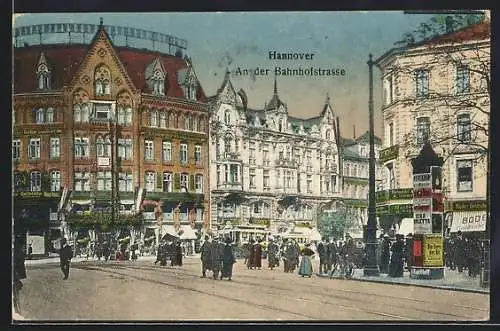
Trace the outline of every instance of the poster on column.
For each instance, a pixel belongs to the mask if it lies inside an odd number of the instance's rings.
[[[431,216],[430,210],[426,211],[415,212],[414,217],[414,233],[417,234],[425,234],[432,233],[432,229]]]
[[[424,235],[423,256],[424,254],[423,265],[425,267],[439,267],[443,266],[443,236],[437,234]]]

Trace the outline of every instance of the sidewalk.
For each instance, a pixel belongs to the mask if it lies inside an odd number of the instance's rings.
[[[479,276],[475,278],[469,277],[467,274],[467,270],[461,273],[449,269],[445,269],[445,275],[443,279],[432,280],[418,279],[414,279],[410,278],[410,273],[407,271],[404,272],[404,276],[395,278],[390,277],[386,274],[382,274],[378,277],[370,276],[363,276],[363,269],[355,269],[354,274],[351,280],[385,283],[386,284],[393,284],[409,286],[417,286],[467,292],[485,294],[489,294],[489,288],[480,287],[480,280]],[[320,277],[329,277],[326,275],[322,275],[316,274]]]
[[[38,259],[29,260],[25,260],[25,266],[39,265],[48,264],[58,264],[60,260],[58,256],[56,257],[50,257]],[[74,257],[71,261],[72,263],[90,261],[97,261],[98,259],[94,257],[95,258],[78,257]],[[138,257],[138,261],[144,260],[146,261],[153,260],[153,262],[156,258],[156,256],[152,255],[146,255],[144,256],[140,256]],[[187,259],[195,258],[199,258],[199,254],[193,254],[195,255],[188,256],[184,256],[184,258],[189,258]],[[101,258],[101,262],[105,259]]]

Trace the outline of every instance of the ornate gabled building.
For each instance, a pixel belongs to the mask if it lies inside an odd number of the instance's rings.
[[[82,216],[89,215],[87,221],[95,222],[97,212],[113,211],[114,218],[111,226],[123,228],[135,242],[144,240],[154,246],[162,233],[181,230],[190,234],[209,227],[208,126],[208,108],[205,95],[197,79],[191,62],[178,51],[175,55],[150,50],[115,46],[107,31],[118,27],[104,26],[101,21],[90,44],[48,44],[16,46],[14,50],[13,135],[12,147],[15,182],[14,193],[15,222],[21,223],[31,232],[45,233],[46,243],[50,248],[50,240],[63,236],[76,239],[73,229],[81,228],[98,230],[99,224],[82,224]],[[140,216],[140,223],[127,224],[127,215]],[[96,236],[89,231],[90,237]]]
[[[286,104],[280,99],[276,79],[271,100],[261,109],[249,109],[246,93],[242,90],[236,91],[230,79],[230,74],[228,70],[216,95],[210,98],[210,145],[211,223],[213,229],[232,229],[237,241],[244,241],[257,236],[265,237],[270,233],[298,233],[299,237],[305,238],[312,233],[318,235],[314,230],[318,214],[325,206],[342,195],[339,160],[338,118],[334,118],[334,113],[328,97],[319,116],[307,119],[296,118],[289,115]]]

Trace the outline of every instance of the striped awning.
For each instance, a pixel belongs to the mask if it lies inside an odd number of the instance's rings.
[[[486,223],[487,215],[486,211],[459,211],[457,212],[453,212],[453,216],[452,221],[450,232],[455,233],[459,231],[464,232],[480,232],[486,230]]]

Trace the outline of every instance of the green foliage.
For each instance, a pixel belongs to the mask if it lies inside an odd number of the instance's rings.
[[[333,213],[325,213],[321,215],[318,219],[317,223],[317,227],[322,236],[330,238],[339,239],[343,237],[345,233],[350,231],[356,224],[356,218],[354,214],[345,210],[341,210]]]
[[[408,46],[413,44],[419,42],[435,38],[439,36],[447,33],[447,19],[453,32],[471,25],[479,23],[484,20],[484,14],[470,14],[462,15],[464,14],[447,15],[439,14],[432,17],[427,21],[422,23],[413,31],[404,33],[399,41],[394,44],[397,46]]]
[[[74,230],[90,229],[94,229],[98,230],[102,232],[107,232],[114,228],[125,226],[137,226],[141,224],[142,220],[142,214],[126,215],[117,213],[114,221],[111,213],[95,212],[88,212],[80,215],[74,214],[75,215],[70,215],[66,218],[70,227]]]

